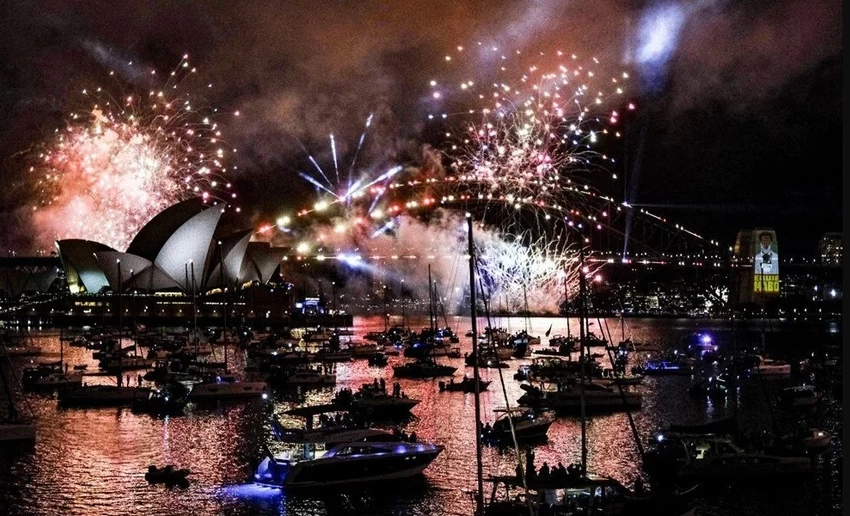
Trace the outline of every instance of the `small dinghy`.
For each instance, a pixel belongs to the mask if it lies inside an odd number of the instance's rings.
[[[178,486],[182,488],[188,488],[189,482],[187,476],[191,473],[189,469],[175,469],[173,465],[167,465],[162,468],[158,468],[154,465],[149,465],[148,471],[145,475],[145,479],[151,484],[164,484],[168,487]]]

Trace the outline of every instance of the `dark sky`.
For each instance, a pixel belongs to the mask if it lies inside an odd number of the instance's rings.
[[[244,115],[227,125],[227,139],[239,148],[237,184],[247,211],[256,219],[271,217],[293,191],[295,163],[305,158],[297,140],[316,153],[326,152],[328,132],[336,132],[343,151],[357,140],[367,114],[375,112],[376,122],[364,160],[379,166],[400,159],[415,161],[420,154],[428,79],[443,68],[442,57],[453,47],[481,41],[519,50],[561,48],[585,55],[594,55],[615,68],[632,70],[639,86],[629,92],[640,108],[628,125],[616,192],[627,190],[631,203],[646,205],[709,236],[731,240],[739,227],[776,227],[783,245],[812,251],[819,232],[841,229],[841,3],[835,0],[783,0],[664,2],[601,0],[590,2],[403,1],[377,2],[288,1],[284,2],[87,2],[7,0],[0,7],[0,146],[4,185],[22,180],[25,151],[59,125],[79,85],[105,76],[110,69],[143,90],[149,86],[147,77],[135,77],[124,64],[129,60],[167,72],[186,52],[214,89],[206,101],[225,110],[239,109]],[[5,188],[3,224],[23,226],[27,221],[24,193]],[[3,243],[25,245],[25,237],[7,238]]]

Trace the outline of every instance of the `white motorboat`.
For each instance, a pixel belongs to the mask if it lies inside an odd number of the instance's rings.
[[[443,450],[443,446],[426,443],[415,443],[402,441],[386,432],[372,429],[345,431],[346,441],[339,442],[342,433],[335,435],[336,444],[320,442],[299,443],[284,452],[274,455],[269,450],[258,466],[254,475],[254,481],[260,484],[287,488],[310,487],[321,487],[345,484],[355,484],[404,479],[421,473]]]
[[[231,375],[217,375],[214,377],[210,377],[205,381],[194,384],[189,394],[189,401],[218,400],[244,398],[262,398],[267,397],[268,392],[268,387],[266,382],[241,381]]]

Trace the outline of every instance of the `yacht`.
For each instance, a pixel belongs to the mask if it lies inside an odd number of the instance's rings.
[[[820,395],[812,385],[802,385],[782,389],[779,394],[779,399],[782,406],[789,409],[795,409],[800,408],[805,409],[814,407],[820,399]]]
[[[334,425],[313,429],[313,415],[338,410],[332,406],[318,406],[289,411],[307,417],[306,430],[282,428],[276,421],[272,421],[272,429],[277,441],[281,443],[284,450],[276,455],[265,445],[266,456],[257,467],[253,479],[257,484],[287,488],[303,488],[385,481],[407,478],[421,473],[443,450],[443,446],[425,443],[407,442],[386,431],[368,428],[358,428],[354,425]]]
[[[577,516],[601,515],[608,516],[691,516],[695,514],[695,496],[698,486],[662,494],[633,492],[612,478],[591,474],[582,475],[575,473],[542,480],[537,478],[527,478],[528,490],[524,489],[522,479],[515,476],[492,477],[488,479],[493,485],[490,499],[484,509],[484,516],[522,516],[526,515]]]
[[[23,386],[29,389],[37,390],[42,389],[57,389],[73,387],[78,387],[82,385],[83,373],[78,371],[71,372],[63,371],[61,361],[53,363],[42,363],[31,366],[24,367],[22,374],[21,381]]]
[[[213,376],[208,376],[204,381],[194,384],[189,394],[189,400],[195,402],[209,400],[217,400],[243,398],[261,398],[265,399],[268,395],[268,387],[266,382],[261,382],[241,381],[231,375],[217,375]]]
[[[432,378],[442,376],[452,376],[458,368],[439,364],[432,359],[419,359],[419,360],[401,365],[393,366],[394,376],[401,378]]]
[[[148,395],[150,388],[146,387],[138,387],[106,385],[88,385],[66,390],[60,391],[58,396],[59,404],[65,406],[116,406],[131,405],[137,397]]]
[[[142,369],[150,369],[154,364],[155,360],[146,358],[138,355],[130,355],[119,358],[112,358],[100,362],[100,369],[107,371],[133,370]]]
[[[39,355],[42,353],[42,349],[37,346],[8,346],[4,345],[1,349],[0,354],[12,357],[13,356],[30,356]]]
[[[540,440],[545,439],[549,428],[555,420],[554,416],[548,413],[538,413],[530,409],[497,409],[493,412],[500,414],[492,426],[485,426],[482,432],[482,437],[486,442],[494,444],[513,444],[514,435],[518,442]]]
[[[461,382],[454,382],[454,378],[451,378],[449,382],[440,381],[438,385],[440,392],[448,391],[451,392],[463,392],[467,394],[475,391],[475,383],[474,379],[465,376]],[[480,392],[486,391],[491,382],[479,379],[478,383]]]
[[[580,385],[559,384],[549,384],[546,390],[524,384],[520,386],[527,392],[517,401],[522,406],[536,408],[545,408],[560,411],[574,411],[579,410],[581,406],[582,390]],[[585,411],[613,411],[629,409],[637,409],[641,407],[642,397],[640,393],[625,391],[621,393],[619,389],[600,382],[586,382],[583,389]]]
[[[361,439],[340,443],[321,450],[314,446],[305,446],[302,454],[287,453],[276,456],[269,453],[258,466],[254,475],[254,481],[259,484],[290,488],[322,487],[336,485],[387,481],[408,478],[421,473],[444,450],[443,446],[425,443],[412,443],[396,440],[389,434],[380,433],[376,435],[374,430],[366,430],[362,432],[373,434]]]
[[[270,369],[271,374],[268,379],[268,383],[281,386],[293,386],[312,387],[333,386],[336,384],[336,375],[325,368],[321,370],[308,367],[285,367],[274,366]]]
[[[693,370],[692,366],[679,360],[661,360],[651,359],[646,361],[643,367],[633,369],[633,373],[642,374],[649,376],[670,376],[681,375],[690,376]]]
[[[388,358],[386,354],[382,352],[377,352],[372,355],[368,357],[368,365],[372,367],[381,367],[386,366],[388,362]]]
[[[352,352],[355,359],[360,358],[367,358],[373,355],[379,351],[379,346],[374,343],[368,343],[366,344],[358,344],[351,347]]]
[[[409,398],[399,390],[391,395],[379,387],[373,384],[363,384],[357,392],[353,392],[349,389],[343,389],[334,396],[334,404],[347,409],[353,413],[368,415],[377,418],[386,418],[407,416],[414,407],[419,404],[420,400]]]
[[[728,437],[712,434],[688,434],[666,433],[657,435],[656,449],[648,453],[644,465],[645,469],[652,474],[673,475],[679,479],[733,481],[758,481],[762,479],[793,475],[803,475],[811,470],[812,462],[807,456],[787,456],[747,451],[739,447]]]
[[[757,365],[749,370],[751,375],[770,376],[787,376],[791,374],[791,367],[790,363],[771,359],[767,359],[757,354]]]

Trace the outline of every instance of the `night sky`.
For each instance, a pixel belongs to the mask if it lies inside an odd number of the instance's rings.
[[[629,93],[639,108],[628,124],[619,154],[618,183],[603,187],[705,234],[729,242],[740,227],[776,227],[781,245],[795,252],[813,252],[820,232],[841,230],[841,3],[833,0],[650,2],[447,2],[204,2],[188,3],[91,1],[77,4],[64,1],[21,2],[12,0],[0,5],[0,153],[2,157],[4,246],[26,249],[28,232],[8,229],[27,225],[26,156],[29,149],[60,125],[80,86],[101,80],[113,69],[126,83],[144,90],[152,86],[149,76],[135,74],[126,62],[167,72],[187,52],[205,81],[216,85],[203,100],[227,113],[238,109],[243,115],[226,123],[227,141],[239,149],[235,182],[247,214],[257,223],[275,218],[281,206],[300,205],[311,190],[293,174],[306,157],[298,141],[321,159],[326,159],[328,133],[335,132],[344,154],[356,142],[368,113],[375,113],[376,124],[361,160],[379,166],[396,162],[416,165],[429,138],[424,128],[429,78],[444,71],[443,54],[457,46],[478,42],[527,51],[556,48],[597,57],[613,69],[630,70],[637,80]]]

